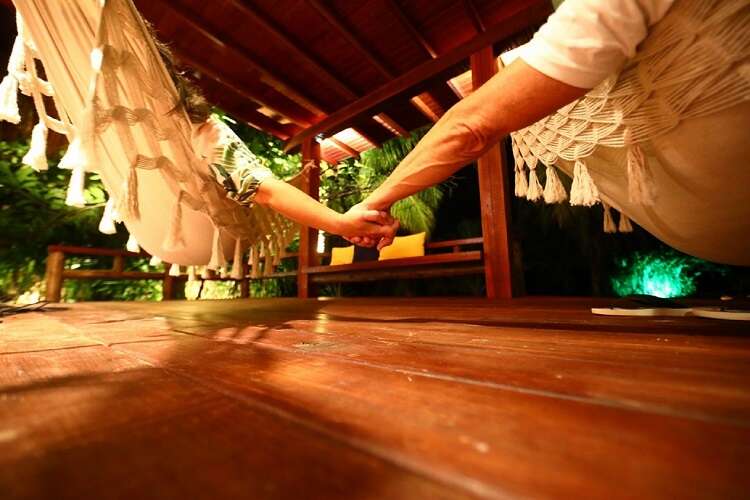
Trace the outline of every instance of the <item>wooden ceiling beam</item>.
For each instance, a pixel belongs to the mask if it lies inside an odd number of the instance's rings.
[[[307,65],[315,69],[316,73],[323,79],[342,96],[348,101],[357,98],[358,94],[347,84],[343,82],[298,43],[290,38],[279,25],[266,14],[257,9],[249,7],[246,1],[240,0],[228,0],[228,2],[234,6],[246,16],[261,26],[275,37],[287,51],[293,54],[298,58],[305,61]]]
[[[241,61],[249,69],[258,73],[265,84],[283,94],[307,109],[317,115],[323,114],[323,111],[313,99],[301,92],[279,75],[265,67],[257,61],[250,57],[247,53],[236,48],[232,40],[227,37],[225,30],[210,31],[204,27],[204,23],[191,9],[180,2],[180,5],[174,5],[175,2],[161,2],[165,6],[193,30],[199,33],[224,51],[228,52]],[[149,2],[140,1],[139,6],[148,4]]]
[[[343,151],[352,157],[359,157],[360,152],[350,146],[342,141],[332,136],[327,138],[332,143],[339,149]]]
[[[389,129],[394,131],[397,135],[402,137],[409,135],[408,130],[401,125],[392,118],[386,113],[381,113],[373,117],[376,122],[382,122],[383,126]]]
[[[464,0],[464,4],[467,12],[478,34],[479,33],[483,33],[486,31],[486,27],[476,6],[472,0]]]
[[[227,88],[209,77],[201,77],[198,82],[207,99],[228,112],[232,116],[245,122],[253,127],[271,134],[282,140],[286,140],[302,129],[294,124],[282,124],[255,109],[255,103]]]
[[[418,42],[431,58],[435,59],[438,55],[434,47],[422,34],[416,27],[413,22],[396,2],[395,0],[386,0],[386,2],[390,7],[391,10],[401,22],[402,24],[409,32],[414,40]]]
[[[267,88],[278,95],[272,97],[256,88],[249,85],[231,80],[221,75],[217,69],[210,67],[187,52],[176,46],[171,46],[172,50],[182,65],[193,68],[202,74],[220,84],[234,93],[252,101],[260,104],[286,117],[297,124],[306,127],[311,125],[316,121],[313,114],[282,94],[277,94],[272,88]]]
[[[546,0],[536,0],[532,2],[517,0],[506,18],[467,42],[434,59],[424,62],[406,73],[394,79],[367,95],[338,110],[314,125],[304,130],[286,143],[285,150],[290,151],[296,148],[306,139],[321,133],[326,133],[338,129],[355,117],[366,113],[387,100],[403,94],[423,82],[439,75],[445,74],[472,54],[482,48],[509,37],[527,27],[544,21],[552,11],[551,4]]]
[[[308,3],[330,24],[352,45],[357,48],[376,69],[384,76],[390,79],[396,75],[380,60],[380,58],[371,50],[340,20],[338,15],[327,5],[320,0],[308,0]]]

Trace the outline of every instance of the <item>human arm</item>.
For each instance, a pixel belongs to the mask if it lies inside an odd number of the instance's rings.
[[[496,75],[475,92],[446,113],[386,181],[362,203],[369,208],[386,209],[396,201],[447,178],[464,165],[476,159],[508,133],[529,125],[581,96],[619,68],[627,58],[634,56],[637,46],[647,34],[649,26],[661,19],[672,4],[672,0],[567,0],[539,31],[531,42],[519,50],[521,57]]]
[[[253,200],[256,203],[267,206],[300,224],[347,237],[364,236],[379,240],[385,237],[392,237],[397,227],[393,226],[391,218],[385,213],[375,210],[367,210],[353,211],[346,214],[341,214],[327,207],[293,186],[283,181],[272,178],[267,178],[258,187]]]

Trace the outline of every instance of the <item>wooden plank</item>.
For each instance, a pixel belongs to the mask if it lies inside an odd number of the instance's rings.
[[[484,265],[451,264],[448,268],[444,265],[436,266],[426,266],[397,268],[375,269],[364,271],[351,271],[339,273],[331,273],[315,274],[310,277],[311,281],[316,284],[369,282],[396,279],[405,279],[409,280],[439,278],[455,277],[484,274]]]
[[[478,166],[480,199],[485,263],[485,280],[487,297],[491,299],[500,298],[510,298],[512,294],[512,276],[509,235],[509,210],[504,177],[506,168],[503,162],[499,145],[495,145],[480,157],[477,162]],[[473,88],[478,88],[491,78],[497,71],[497,65],[492,46],[488,46],[471,56],[471,65]]]
[[[311,346],[308,355],[255,345],[215,349],[212,341],[197,339],[124,345],[121,349],[180,375],[203,381],[228,393],[278,407],[301,418],[312,414],[321,426],[344,428],[350,444],[365,438],[371,448],[382,449],[387,457],[407,456],[413,470],[472,488],[473,493],[486,496],[628,497],[648,498],[671,497],[734,497],[750,485],[743,464],[750,459],[750,427],[664,415],[656,415],[635,410],[588,403],[555,396],[481,385],[419,372],[384,369],[364,363],[345,362],[316,355],[324,346]],[[676,480],[676,470],[695,481]],[[409,418],[393,418],[395,409]],[[623,457],[631,457],[630,467],[624,465]],[[257,370],[258,358],[263,359],[263,369]],[[200,352],[200,364],[191,359]]]
[[[460,246],[477,245],[483,243],[483,237],[479,236],[481,237],[468,238],[453,240],[446,240],[442,241],[432,242],[425,244],[425,249],[430,249],[450,247]]]
[[[110,256],[119,256],[137,258],[150,257],[150,255],[143,251],[139,252],[132,252],[122,249],[110,248],[90,247],[63,245],[51,245],[47,247],[49,252],[61,252],[70,255]]]
[[[250,8],[247,3],[239,0],[229,0],[229,3],[242,12],[242,14],[250,18],[255,22],[259,24],[266,30],[271,33],[285,50],[303,61],[314,69],[316,73],[321,79],[325,80],[328,85],[341,95],[348,101],[352,100],[358,97],[357,93],[347,84],[334,74],[329,68],[325,67],[303,47],[289,36],[289,34],[266,14],[257,8]]]
[[[91,280],[109,279],[120,280],[161,280],[164,276],[164,272],[130,271],[126,271],[120,272],[111,270],[97,269],[65,269],[62,274],[64,279]]]
[[[319,266],[304,266],[300,263],[303,274],[309,274],[334,273],[364,270],[371,270],[392,268],[442,264],[464,262],[478,261],[482,259],[482,255],[481,251],[464,251],[466,252],[448,253],[393,259],[378,261],[356,263],[350,264]]]
[[[470,18],[474,26],[477,33],[481,33],[487,30],[479,12],[476,6],[472,0],[464,0],[464,5],[468,15]]]
[[[0,488],[4,499],[87,498],[107,499],[128,498],[346,498],[354,491],[362,493],[361,498],[393,498],[403,492],[425,498],[470,498],[469,491],[407,469],[397,462],[365,448],[354,446],[338,432],[321,427],[314,418],[294,415],[256,399],[243,397],[147,363],[121,350],[98,346],[35,354],[19,354],[3,358],[4,374],[13,374],[13,379],[2,378],[3,398],[0,415],[3,426],[0,459]]]
[[[330,7],[320,0],[308,0],[308,3],[344,38],[362,54],[370,64],[376,68],[382,75],[389,79],[393,78],[394,74],[390,68],[388,68],[378,55],[365,45],[353,31],[349,29],[334,11]]]
[[[316,252],[318,232],[315,228],[302,226],[300,233],[298,268],[297,276],[298,298],[307,298],[316,296],[314,285],[310,283],[309,275],[302,270],[306,268],[317,264]],[[302,161],[303,167],[306,171],[301,189],[315,199],[319,199],[320,173],[320,146],[313,138],[305,142],[302,153]]]
[[[497,41],[507,38],[529,26],[543,21],[551,13],[551,6],[548,1],[536,0],[532,2],[516,2],[515,8],[504,21],[488,28],[486,32],[459,46],[438,58],[426,62],[388,82],[369,94],[345,106],[314,125],[304,130],[288,141],[284,148],[287,152],[296,149],[305,140],[321,133],[335,133],[352,119],[366,113],[387,100],[403,94],[413,87],[454,67],[478,50]]]

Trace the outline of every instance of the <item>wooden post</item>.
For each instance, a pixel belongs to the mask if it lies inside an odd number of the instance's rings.
[[[315,286],[309,281],[309,275],[303,272],[306,268],[317,264],[316,248],[317,244],[317,229],[303,226],[301,229],[299,250],[298,271],[297,281],[299,298],[307,298],[316,296]],[[304,141],[302,147],[302,160],[303,168],[308,168],[302,184],[302,190],[315,199],[319,199],[320,173],[320,147],[313,137]]]
[[[63,277],[65,253],[60,250],[48,248],[48,256],[46,264],[46,302],[60,302],[61,298],[61,290],[63,282]]]
[[[242,278],[240,281],[240,298],[249,298],[250,294],[250,282],[248,277],[249,269],[249,265],[247,259],[242,259]]]
[[[482,224],[486,288],[489,299],[512,297],[512,281],[509,239],[509,223],[507,193],[505,183],[505,168],[499,144],[489,149],[478,161],[478,168]],[[497,65],[492,46],[488,46],[473,54],[470,58],[473,88],[477,89],[497,72]]]
[[[163,293],[162,300],[170,300],[174,299],[175,293],[175,289],[177,278],[169,275],[170,264],[165,262],[164,264],[165,268],[163,282]]]

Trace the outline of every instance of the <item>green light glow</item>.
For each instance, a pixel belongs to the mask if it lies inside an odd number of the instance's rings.
[[[646,294],[664,298],[689,296],[696,292],[696,277],[700,275],[700,268],[708,264],[702,260],[682,254],[672,250],[646,254],[636,253],[629,257],[622,259],[618,262],[619,272],[612,279],[612,287],[617,295],[622,296],[637,294]]]

